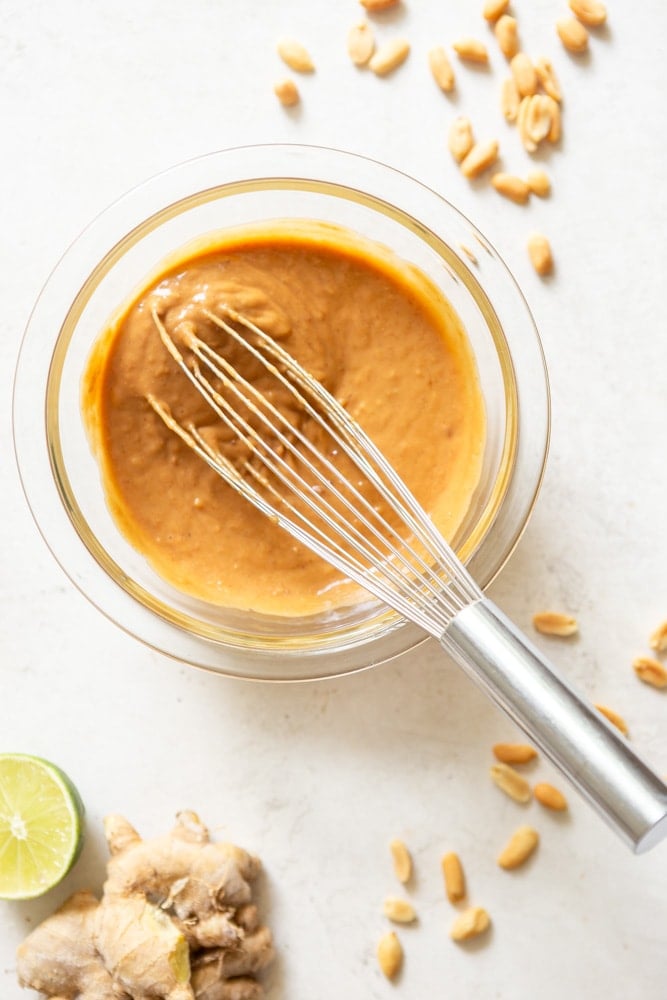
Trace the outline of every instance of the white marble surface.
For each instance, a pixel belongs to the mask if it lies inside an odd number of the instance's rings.
[[[633,743],[667,774],[667,696],[639,684],[629,666],[634,655],[647,651],[647,634],[667,613],[666,469],[667,343],[664,332],[664,270],[667,257],[667,162],[663,105],[667,15],[663,3],[610,4],[610,26],[592,38],[589,57],[574,58],[563,52],[553,30],[566,0],[514,0],[525,49],[552,56],[566,94],[563,147],[543,157],[554,183],[553,198],[521,208],[502,200],[487,184],[470,185],[458,174],[445,149],[445,132],[454,113],[469,112],[480,135],[499,135],[508,168],[524,170],[529,160],[497,112],[497,86],[506,68],[491,39],[492,72],[456,67],[460,89],[453,100],[438,94],[427,74],[423,55],[431,44],[466,34],[488,37],[477,2],[406,2],[401,13],[378,22],[378,35],[401,32],[414,43],[409,62],[385,81],[355,72],[344,53],[345,34],[360,12],[357,2],[195,0],[118,0],[109,4],[5,0],[0,5],[0,99],[2,108],[1,379],[0,747],[48,756],[72,774],[88,807],[88,837],[82,859],[63,885],[39,902],[0,905],[0,994],[4,1000],[24,997],[15,980],[13,951],[25,932],[75,888],[101,883],[105,853],[100,818],[111,810],[123,811],[148,835],[164,829],[178,807],[194,807],[216,831],[260,853],[266,864],[264,907],[275,934],[280,958],[267,978],[269,1000],[405,997],[656,1000],[664,996],[667,929],[667,846],[635,859],[575,796],[564,820],[505,800],[486,777],[492,742],[514,736],[512,729],[431,643],[388,665],[347,679],[297,687],[242,683],[210,676],[161,657],[121,633],[86,603],[51,559],[26,510],[11,453],[10,410],[12,371],[23,327],[39,288],[61,253],[89,219],[130,186],[177,161],[225,146],[268,141],[302,141],[351,149],[387,161],[428,183],[464,210],[506,257],[528,298],[543,337],[553,388],[553,439],[548,473],[531,526],[491,595],[525,629],[538,606],[566,607],[581,620],[581,637],[566,643],[541,639],[540,644],[585,693],[620,709],[629,721]],[[404,836],[416,856],[419,926],[404,931],[405,969],[394,988],[383,980],[373,960],[383,896],[394,889],[386,845],[392,836]],[[488,906],[493,932],[476,947],[461,949],[446,937],[453,913],[440,888],[439,856],[458,848],[467,867],[471,900]],[[277,105],[270,88],[283,71],[273,48],[282,33],[300,37],[312,50],[318,73],[302,81],[303,107],[288,115]],[[543,842],[533,862],[513,876],[499,870],[493,859],[510,830],[523,820],[539,826]],[[550,234],[557,262],[555,277],[543,282],[531,271],[524,252],[525,234],[534,227]]]

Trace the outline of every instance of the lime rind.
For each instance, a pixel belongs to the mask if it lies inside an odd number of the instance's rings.
[[[85,810],[81,797],[71,780],[58,766],[42,758],[26,754],[0,753],[0,898],[18,900],[30,899],[42,895],[59,883],[72,868],[82,850]]]

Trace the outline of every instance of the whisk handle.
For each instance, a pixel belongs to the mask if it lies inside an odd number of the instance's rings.
[[[484,599],[465,608],[456,615],[441,638],[441,643],[463,668],[554,763],[590,802],[615,831],[638,853],[648,850],[667,836],[667,786],[634,752],[623,737],[593,707],[583,700],[492,602]]]

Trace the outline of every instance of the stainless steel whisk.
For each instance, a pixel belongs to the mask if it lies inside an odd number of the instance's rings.
[[[192,423],[180,424],[166,405],[152,395],[147,400],[166,425],[208,464],[218,475],[282,528],[390,607],[438,640],[443,647],[555,764],[636,852],[646,851],[667,836],[667,786],[632,750],[622,736],[572,689],[536,649],[483,593],[393,468],[342,405],[285,350],[247,318],[226,307],[223,317],[203,309],[206,319],[249,353],[289,396],[290,400],[320,428],[333,449],[344,453],[381,502],[374,502],[274,403],[192,330],[184,336],[189,365],[155,309],[152,318],[167,350],[216,415],[247,449],[247,460],[239,466],[228,459]]]

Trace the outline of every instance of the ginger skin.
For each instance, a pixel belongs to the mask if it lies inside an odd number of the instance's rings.
[[[124,818],[113,815],[105,819],[105,832],[111,853],[101,902],[88,892],[77,893],[35,930],[17,950],[19,983],[40,991],[52,1000],[261,1000],[264,991],[254,976],[274,958],[270,930],[260,926],[256,907],[251,901],[251,884],[261,870],[259,860],[232,844],[211,843],[207,829],[193,812],[182,812],[170,834],[145,842]]]

